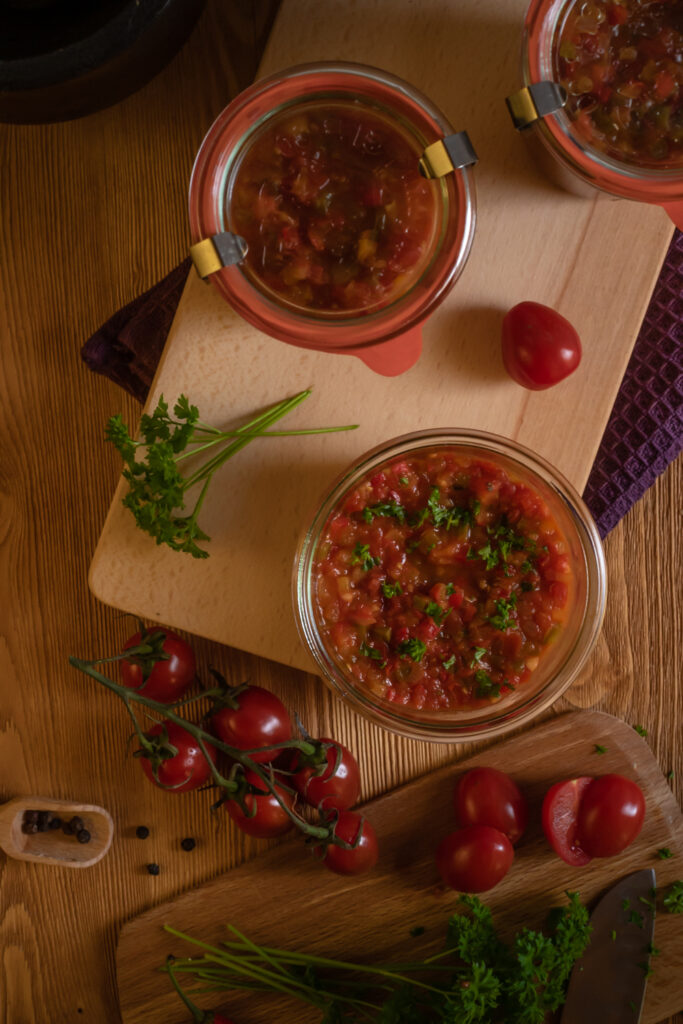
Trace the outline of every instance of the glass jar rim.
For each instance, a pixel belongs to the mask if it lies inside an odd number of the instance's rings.
[[[445,211],[438,251],[423,274],[410,289],[387,306],[339,320],[315,316],[315,312],[297,312],[263,295],[238,267],[225,267],[211,275],[211,282],[241,316],[269,334],[304,347],[321,348],[321,331],[325,332],[324,348],[339,349],[369,347],[403,334],[423,322],[450,289],[466,264],[472,244],[476,220],[476,202],[472,168],[461,167],[447,177],[452,180],[442,201],[453,206]],[[389,72],[366,65],[346,62],[318,62],[293,66],[263,78],[239,94],[217,117],[206,134],[195,159],[189,186],[189,213],[192,244],[223,230],[218,210],[209,195],[214,185],[222,149],[237,146],[246,132],[239,128],[253,119],[255,111],[277,110],[289,94],[299,95],[304,103],[316,92],[342,83],[348,93],[363,92],[362,83],[371,88],[370,96],[382,94],[391,110],[390,97],[394,98],[394,113],[401,102],[404,120],[408,120],[407,109],[419,119],[419,129],[433,142],[454,131],[442,112],[418,89]],[[309,76],[319,83],[314,89],[300,80]]]
[[[300,638],[312,655],[325,681],[360,714],[377,724],[406,737],[441,742],[455,742],[496,737],[512,728],[528,723],[561,696],[576,678],[587,659],[598,637],[605,610],[607,587],[606,565],[600,535],[589,511],[571,483],[561,473],[539,454],[511,439],[484,431],[461,428],[432,428],[394,437],[367,451],[339,474],[330,486],[301,537],[294,560],[292,590],[294,613]],[[542,688],[514,705],[504,701],[493,704],[488,718],[484,709],[455,722],[442,712],[427,714],[411,710],[410,716],[348,681],[327,651],[318,633],[312,599],[313,561],[322,530],[343,496],[367,474],[393,457],[405,456],[422,449],[458,446],[479,451],[484,459],[499,456],[515,465],[521,472],[539,480],[557,499],[575,529],[585,563],[586,595],[581,623],[563,661]]]
[[[660,205],[671,204],[683,199],[683,168],[671,168],[641,167],[614,159],[588,146],[584,146],[571,130],[571,122],[564,110],[560,109],[541,118],[535,123],[542,143],[573,172],[603,191],[626,198]],[[573,0],[531,0],[526,16],[522,52],[522,78],[525,86],[552,79],[552,45],[560,20]]]

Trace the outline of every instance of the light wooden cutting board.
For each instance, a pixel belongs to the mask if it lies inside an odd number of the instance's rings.
[[[512,130],[503,97],[519,85],[519,47],[526,0],[362,0],[285,0],[267,49],[262,73],[311,60],[340,59],[376,64],[414,83],[442,109],[457,130],[467,128],[481,159],[475,173],[478,198],[478,221],[471,258],[453,292],[424,327],[424,351],[417,365],[397,379],[380,377],[354,357],[305,351],[262,335],[239,319],[210,287],[190,274],[150,396],[150,403],[185,392],[199,407],[202,418],[218,426],[238,423],[266,406],[313,384],[315,393],[286,422],[291,427],[360,423],[355,433],[255,442],[227,464],[213,481],[199,521],[211,537],[210,558],[202,562],[160,547],[138,530],[121,506],[122,486],[116,492],[90,570],[92,592],[109,605],[304,669],[313,665],[298,639],[291,608],[291,570],[297,540],[330,480],[361,453],[386,438],[416,429],[450,426],[481,428],[517,439],[555,463],[581,491],[586,480],[673,229],[662,210],[600,196],[585,201],[558,190],[539,174],[524,140]],[[584,355],[580,369],[567,381],[545,393],[530,393],[508,379],[502,367],[499,336],[502,316],[510,306],[527,299],[548,303],[570,319],[583,337]]]
[[[683,818],[650,748],[631,727],[612,716],[597,712],[570,712],[494,746],[472,758],[430,774],[368,804],[365,810],[380,839],[380,859],[374,871],[357,879],[338,877],[310,859],[300,840],[287,841],[246,864],[127,922],[122,929],[117,950],[117,975],[123,1024],[182,1024],[188,1015],[159,968],[170,952],[177,956],[194,955],[195,950],[162,931],[165,923],[214,945],[227,937],[225,926],[229,921],[258,943],[310,952],[327,957],[384,963],[431,955],[443,942],[448,916],[456,910],[457,894],[440,889],[433,855],[440,839],[453,829],[452,786],[457,774],[475,765],[488,765],[513,774],[530,803],[530,822],[507,877],[483,898],[504,930],[541,926],[549,907],[563,903],[565,890],[580,891],[583,901],[590,901],[630,872],[654,866],[659,887],[683,876]],[[579,870],[563,863],[549,850],[540,826],[540,807],[546,788],[562,778],[618,772],[638,781],[646,800],[646,817],[640,837],[618,857],[593,861]],[[655,1024],[679,1010],[683,1002],[683,915],[657,913],[654,944],[662,953],[652,960],[642,1024]],[[221,1007],[240,1024],[270,1024],[273,1020],[312,1024],[320,1018],[302,1005],[250,994],[196,998],[203,1007]],[[669,846],[674,856],[659,861],[655,851]],[[408,934],[415,925],[426,929],[418,940]],[[602,756],[595,752],[595,744],[608,748]]]

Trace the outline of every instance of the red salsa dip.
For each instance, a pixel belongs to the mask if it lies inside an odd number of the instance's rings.
[[[512,477],[499,465],[446,447],[396,458],[349,490],[325,523],[314,561],[316,618],[324,646],[355,682],[388,701],[426,711],[478,708],[498,701],[528,679],[562,629],[573,602],[574,579],[566,540],[540,493]]]
[[[230,228],[247,241],[246,269],[262,288],[292,305],[321,314],[346,314],[363,312],[386,305],[407,291],[422,273],[430,259],[437,222],[437,187],[422,177],[417,166],[422,149],[404,129],[358,101],[301,104],[269,119],[248,147],[235,172],[230,197]]]
[[[567,111],[575,131],[583,142],[617,160],[645,167],[676,168],[683,166],[683,4],[678,0],[576,0],[568,9],[555,41],[556,74],[568,93]]]

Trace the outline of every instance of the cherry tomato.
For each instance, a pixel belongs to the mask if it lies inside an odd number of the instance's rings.
[[[169,657],[155,661],[155,655],[140,655],[136,661],[121,661],[121,676],[123,685],[132,689],[151,699],[161,703],[170,704],[180,699],[194,681],[196,674],[195,657],[191,647],[178,635],[168,630],[156,627],[145,629],[144,639]],[[140,631],[129,638],[124,646],[124,650],[139,646],[144,640]]]
[[[577,828],[578,842],[587,855],[598,858],[609,857],[620,853],[640,834],[645,814],[645,801],[640,787],[634,782],[617,774],[608,774],[595,779],[584,791],[579,802]]]
[[[355,875],[367,872],[376,864],[378,857],[378,844],[376,834],[372,826],[364,816],[352,811],[340,811],[334,830],[334,835],[354,848],[347,848],[331,843],[324,847],[316,847],[316,851],[322,858],[325,865],[335,873],[343,875]]]
[[[292,777],[293,785],[309,805],[323,809],[349,810],[357,801],[360,794],[360,779],[358,765],[352,753],[342,744],[327,738],[321,738],[318,742],[328,745],[325,765],[301,767]],[[296,760],[293,767],[296,771]],[[321,775],[316,773],[322,769]]]
[[[476,825],[487,825],[504,833],[513,845],[518,842],[528,822],[528,806],[516,783],[506,774],[495,769],[486,767],[476,767],[463,774],[457,781],[454,794],[456,821],[459,826]]]
[[[293,827],[292,821],[275,796],[255,772],[247,770],[244,775],[246,780],[258,793],[247,793],[244,801],[249,814],[245,814],[239,804],[233,800],[228,801],[223,805],[230,817],[244,833],[257,838],[272,838],[283,835]],[[285,805],[291,809],[293,805],[293,795],[278,785],[276,776],[275,791]]]
[[[582,352],[580,339],[574,327],[556,311],[539,303],[526,301],[514,306],[504,317],[502,329],[502,352],[504,365],[509,375],[518,383],[531,390],[542,390],[555,385],[575,371],[580,363]]]
[[[567,863],[575,867],[584,866],[592,859],[579,843],[577,832],[577,822],[580,804],[584,794],[593,781],[593,777],[579,777],[574,779],[561,781],[550,787],[545,796],[542,807],[542,824],[546,838],[557,855]]]
[[[514,858],[514,851],[511,843],[505,834],[489,826],[476,824],[467,826],[445,837],[439,845],[436,855],[436,865],[443,882],[449,887],[462,892],[477,893],[486,891],[498,884],[507,873]]]
[[[239,750],[251,750],[289,741],[291,737],[291,724],[289,714],[281,700],[273,693],[259,686],[248,686],[234,697],[237,707],[224,707],[217,711],[211,718],[213,729],[218,737],[227,744]],[[264,763],[272,761],[279,755],[279,751],[249,755],[255,763]]]
[[[176,753],[159,761],[155,774],[154,765],[149,757],[141,757],[142,767],[145,774],[152,782],[161,787],[176,792],[184,792],[198,788],[207,782],[211,774],[211,768],[196,739],[185,729],[170,720],[156,725],[145,733],[147,738],[162,737],[165,728],[168,742],[161,742],[161,747],[174,748]],[[207,743],[205,745],[211,759],[215,762],[216,752],[214,747]]]

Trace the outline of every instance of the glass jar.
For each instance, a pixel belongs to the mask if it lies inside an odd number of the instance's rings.
[[[334,285],[334,295],[342,295],[345,305],[307,304],[298,297],[304,292],[291,277],[306,273],[305,256],[312,245],[310,231],[303,240],[295,223],[276,240],[276,248],[291,246],[301,259],[284,285],[285,271],[278,277],[271,267],[280,254],[254,245],[244,259],[210,273],[210,281],[241,316],[269,335],[299,347],[356,354],[377,371],[388,374],[401,372],[416,361],[421,347],[419,327],[451,288],[465,265],[471,247],[475,224],[475,197],[471,166],[456,166],[442,176],[426,180],[416,170],[426,148],[454,134],[444,116],[413,87],[386,72],[360,65],[341,63],[296,66],[260,81],[242,93],[218,116],[204,139],[194,164],[189,193],[189,217],[193,244],[228,231],[238,236],[247,200],[244,182],[253,182],[264,153],[273,153],[272,139],[281,147],[270,166],[263,162],[264,184],[258,195],[257,224],[263,224],[262,191],[279,214],[284,202],[270,179],[290,157],[282,148],[300,142],[298,119],[316,120],[316,132],[322,123],[356,119],[373,146],[373,132],[386,135],[391,145],[414,153],[413,177],[418,178],[421,198],[429,204],[428,216],[421,218],[420,259],[408,272],[399,271],[385,293],[374,295],[370,286],[355,304],[343,285]],[[384,216],[381,188],[349,209],[351,220],[373,206]],[[320,152],[314,148],[293,187],[306,187],[305,177],[319,169]],[[321,232],[332,222],[325,208],[324,181],[314,181],[312,202],[322,201]],[[367,256],[359,251],[357,270],[380,290],[379,279],[390,278],[392,265],[369,275],[359,261]],[[405,207],[405,234],[410,235],[410,206]],[[276,133],[281,125],[291,138],[281,143]],[[268,276],[262,271],[267,257],[270,262]],[[364,244],[372,251],[372,238]],[[339,243],[348,247],[348,237]]]
[[[548,113],[544,113],[528,124],[529,133],[539,142],[540,165],[545,172],[565,189],[586,196],[596,188],[611,195],[662,206],[677,226],[683,226],[683,167],[669,167],[640,164],[635,160],[620,159],[593,146],[575,130],[572,120],[561,105]],[[558,83],[559,35],[569,11],[574,5],[573,0],[532,0],[526,15],[522,48],[522,76],[525,89],[544,83]]]
[[[606,568],[599,533],[584,503],[569,482],[544,459],[513,441],[475,430],[444,429],[415,432],[388,441],[368,452],[338,477],[325,495],[302,536],[295,559],[293,582],[293,602],[300,637],[315,659],[324,680],[357,711],[388,730],[412,738],[448,742],[490,738],[529,722],[555,701],[570,686],[585,663],[598,637],[606,603]],[[345,499],[365,479],[377,480],[377,475],[407,458],[434,452],[452,452],[467,459],[482,460],[540,496],[564,538],[573,583],[563,624],[555,640],[544,650],[529,678],[495,701],[472,707],[421,709],[388,699],[360,681],[327,638],[318,599],[316,563],[328,523]]]

